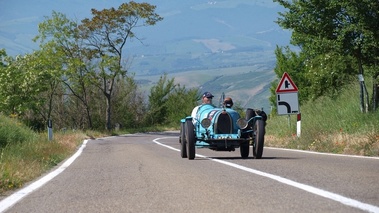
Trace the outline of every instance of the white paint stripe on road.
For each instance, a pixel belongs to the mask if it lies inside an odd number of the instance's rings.
[[[284,150],[294,152],[306,153],[311,154],[322,155],[333,156],[342,157],[357,158],[368,159],[379,160],[379,157],[362,156],[356,155],[337,154],[331,153],[326,153],[311,151],[304,150],[292,149],[281,148],[271,147],[264,147],[268,149],[280,150]]]
[[[275,175],[257,170],[242,166],[234,163],[228,162],[223,160],[215,159],[202,155],[196,154],[197,157],[205,158],[216,162],[236,168],[247,172],[265,177],[269,178],[276,181],[283,183],[319,196],[333,200],[343,204],[344,205],[349,206],[360,209],[364,211],[370,212],[379,213],[379,207],[369,204],[364,203],[350,198],[345,197],[341,195],[323,190],[315,187],[300,183]],[[158,142],[158,140],[169,138],[174,138],[172,137],[164,137],[160,138],[157,138],[152,141],[157,144],[176,151],[180,151],[180,150],[170,146]]]
[[[0,212],[3,212],[15,204],[23,198],[39,188],[58,175],[65,170],[68,166],[72,164],[76,158],[80,156],[80,155],[86,146],[88,140],[84,140],[83,144],[81,146],[76,153],[72,156],[66,161],[58,168],[40,179],[34,182],[28,186],[14,193],[8,197],[0,201]]]

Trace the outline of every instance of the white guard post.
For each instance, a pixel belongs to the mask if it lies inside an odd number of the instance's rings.
[[[297,137],[300,137],[301,133],[301,113],[298,113],[297,116]]]

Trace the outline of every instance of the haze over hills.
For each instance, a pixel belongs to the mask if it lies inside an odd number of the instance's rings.
[[[257,107],[268,107],[269,86],[271,81],[275,79],[273,68],[275,64],[275,57],[274,52],[276,45],[284,46],[289,44],[290,32],[284,31],[274,22],[278,17],[278,12],[284,9],[270,0],[225,0],[221,1],[193,0],[180,1],[174,0],[147,0],[135,2],[146,2],[157,6],[156,11],[165,19],[153,26],[136,29],[135,33],[142,40],[143,44],[135,39],[126,45],[126,51],[128,59],[131,63],[129,70],[136,75],[142,87],[148,88],[164,73],[175,78],[182,85],[199,87],[202,91],[207,90],[215,92],[216,97],[223,92],[233,97],[244,106]],[[28,0],[15,0],[9,1],[1,0],[0,5],[0,48],[5,48],[9,55],[13,55],[29,53],[39,47],[30,40],[38,34],[38,24],[44,20],[44,16],[51,16],[52,10],[66,14],[70,18],[80,21],[84,18],[91,18],[90,9],[95,8],[99,10],[112,7],[117,7],[125,1],[118,0]]]

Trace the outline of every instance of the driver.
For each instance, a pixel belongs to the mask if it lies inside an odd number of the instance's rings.
[[[202,104],[197,106],[192,110],[191,117],[195,118],[193,120],[194,124],[196,122],[197,114],[198,111],[201,106],[208,106],[213,108],[215,107],[212,103],[212,99],[214,96],[209,92],[205,92],[202,96]]]

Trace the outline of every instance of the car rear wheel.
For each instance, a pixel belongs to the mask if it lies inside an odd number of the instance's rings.
[[[248,108],[246,111],[245,119],[248,121],[249,121],[247,129],[248,129],[252,130],[253,128],[253,120],[249,120],[252,118],[256,115],[254,109]],[[250,138],[248,137],[252,138],[253,137],[253,133],[251,132],[247,132],[249,133],[245,133],[241,136],[244,138]]]
[[[248,158],[249,154],[249,141],[241,143],[240,148],[240,153],[242,158]]]
[[[195,138],[194,127],[192,121],[188,120],[187,119],[185,126],[186,131],[185,133],[187,153],[188,159],[193,160],[195,157],[195,144],[196,140]]]
[[[187,158],[187,154],[185,134],[185,123],[181,123],[181,127],[180,132],[179,142],[181,143],[181,157],[183,158]]]
[[[246,115],[245,116],[246,120],[250,120],[251,118],[256,116],[255,110],[250,108],[249,107],[246,111]],[[252,124],[253,120],[252,119],[249,123],[250,126],[252,126]]]
[[[264,121],[262,120],[256,120],[254,127],[254,131],[253,148],[253,152],[254,158],[259,159],[263,158],[262,157],[264,144],[264,138],[265,132]]]

